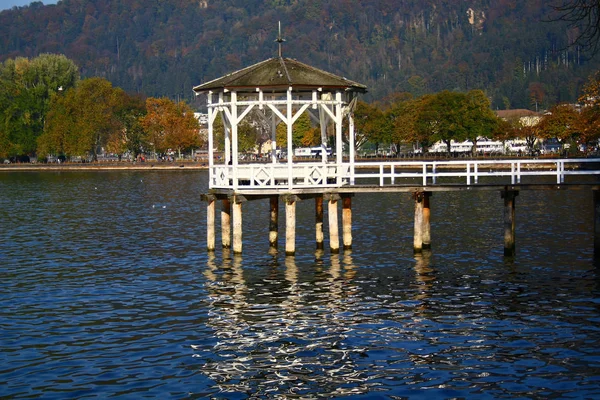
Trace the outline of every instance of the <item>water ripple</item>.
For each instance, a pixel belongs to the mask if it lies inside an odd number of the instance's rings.
[[[502,216],[489,210],[502,207],[498,193],[438,194],[432,198],[433,251],[414,256],[411,246],[412,208],[410,196],[380,195],[354,198],[355,250],[337,255],[314,251],[309,201],[298,205],[298,257],[267,253],[268,233],[259,210],[268,211],[268,203],[260,201],[244,212],[245,249],[242,257],[223,250],[208,256],[204,251],[203,225],[206,217],[198,195],[206,188],[204,172],[152,172],[74,173],[19,173],[0,176],[0,292],[0,397],[7,398],[231,398],[525,398],[600,397],[600,350],[598,271],[591,258],[591,211],[584,193],[522,193],[518,200],[518,252],[514,260],[504,260],[501,247]],[[552,203],[554,212],[551,222],[543,208]]]

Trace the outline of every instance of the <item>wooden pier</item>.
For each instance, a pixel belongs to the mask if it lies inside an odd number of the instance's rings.
[[[599,186],[600,164],[598,159],[552,159],[458,160],[360,162],[356,160],[354,110],[358,95],[367,91],[364,85],[282,56],[281,47],[283,40],[279,40],[279,55],[195,87],[196,94],[206,96],[208,112],[208,140],[209,190],[204,196],[207,203],[207,250],[214,251],[216,247],[216,203],[221,203],[221,241],[223,249],[232,247],[234,254],[243,252],[242,220],[244,204],[259,199],[269,199],[268,221],[269,233],[266,239],[273,250],[278,246],[279,203],[285,204],[285,255],[294,255],[296,251],[296,205],[299,200],[310,200],[315,202],[315,245],[317,249],[324,248],[324,215],[326,209],[330,252],[335,253],[352,248],[352,197],[362,193],[412,193],[414,204],[414,251],[419,252],[431,246],[431,213],[432,195],[440,191],[497,191],[504,200],[504,247],[507,257],[515,254],[515,211],[518,194],[524,190],[562,190],[589,189],[594,191],[594,225],[596,254],[600,254],[600,202]],[[252,123],[270,127],[270,149],[266,162],[243,163],[239,150],[238,125],[253,115]],[[310,160],[294,156],[293,124],[305,112],[311,119],[321,127],[321,156]],[[278,146],[277,124],[286,128],[285,146]],[[217,140],[214,129],[218,114],[223,122],[223,135]],[[342,221],[341,238],[338,223],[340,208]]]
[[[222,201],[222,227],[229,222],[229,204],[234,204],[234,211],[233,236],[233,253],[241,253],[243,248],[241,227],[242,203],[269,197],[269,245],[276,250],[279,236],[278,223],[279,202],[285,203],[285,255],[295,255],[296,203],[302,200],[313,200],[315,205],[315,247],[321,250],[324,246],[324,211],[326,207],[329,237],[329,247],[332,254],[352,248],[352,199],[355,195],[369,193],[411,193],[414,204],[414,224],[413,247],[415,254],[431,247],[431,209],[432,197],[436,192],[479,191],[496,191],[503,200],[503,212],[504,230],[504,255],[510,257],[514,256],[516,247],[515,212],[518,196],[521,191],[546,190],[567,192],[573,190],[592,190],[593,196],[594,222],[594,254],[600,255],[600,161],[593,159],[563,159],[559,160],[495,160],[491,170],[489,161],[447,161],[453,168],[447,169],[443,167],[444,162],[437,162],[436,168],[430,168],[431,162],[425,161],[409,170],[399,162],[395,165],[386,162],[386,168],[364,168],[359,164],[354,165],[362,170],[356,176],[380,183],[375,185],[346,184],[333,188],[316,186],[291,188],[278,185],[268,188],[255,188],[247,182],[236,189],[230,188],[211,189],[205,197],[208,203],[207,218],[207,249],[214,252],[216,239],[215,218],[215,201]],[[221,233],[223,248],[230,246],[230,229],[226,225]],[[556,183],[536,183],[544,180],[549,181],[548,176],[556,176]],[[342,229],[341,247],[338,210],[342,211],[341,225]],[[351,180],[349,174],[341,180]],[[414,180],[425,184],[413,185]],[[257,168],[254,166],[242,166],[248,168]],[[517,167],[510,165],[519,163]]]

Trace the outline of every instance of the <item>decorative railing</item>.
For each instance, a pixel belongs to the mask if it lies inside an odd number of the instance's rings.
[[[314,187],[338,187],[348,183],[350,175],[350,164],[341,165],[317,163],[295,163],[291,165],[285,164],[264,164],[241,164],[236,167],[230,166],[214,166],[211,175],[211,188],[252,189],[272,189],[276,188],[283,189],[287,188],[292,189]]]
[[[329,163],[307,162],[290,164],[241,164],[235,167],[228,165],[212,166],[210,187],[226,189],[297,189],[321,187],[332,188],[348,185],[373,186],[409,185],[430,186],[449,184],[478,185],[489,183],[502,184],[538,183],[540,177],[556,177],[552,180],[557,184],[568,183],[566,177],[600,175],[600,159],[513,159],[509,160],[466,160],[363,162],[337,164]]]

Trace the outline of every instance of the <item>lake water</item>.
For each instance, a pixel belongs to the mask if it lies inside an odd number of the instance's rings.
[[[357,195],[353,200],[353,250],[336,255],[314,251],[314,201],[298,203],[297,257],[268,253],[268,201],[244,204],[244,255],[235,256],[219,248],[213,256],[206,253],[206,208],[199,196],[206,191],[206,171],[13,172],[0,174],[0,397],[5,398],[301,398],[401,399],[464,398],[600,398],[600,272],[593,260],[593,212],[591,191],[523,191],[517,198],[517,251],[514,260],[503,259],[502,201],[499,192],[435,193],[432,198],[432,251],[415,258],[412,251],[413,204],[409,194]]]

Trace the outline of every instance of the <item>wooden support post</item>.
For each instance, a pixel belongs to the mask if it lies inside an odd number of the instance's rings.
[[[415,203],[414,226],[414,235],[413,248],[415,253],[419,253],[422,252],[423,246],[423,208],[424,210],[423,192],[414,192],[413,196]]]
[[[342,224],[343,242],[343,246],[344,250],[348,250],[352,249],[352,211],[351,207],[352,203],[352,195],[348,194],[342,197],[342,202],[343,206],[342,211]]]
[[[593,189],[594,213],[594,256],[596,259],[600,259],[600,189]]]
[[[291,256],[295,255],[296,216],[296,203],[299,199],[297,196],[291,195],[285,197],[286,211],[286,239],[285,248],[286,256]]]
[[[229,199],[223,199],[221,205],[221,226],[222,246],[225,250],[231,247],[231,203]]]
[[[278,246],[278,216],[279,212],[278,205],[278,196],[270,196],[270,212],[269,235],[269,242],[270,248],[276,249]]]
[[[242,203],[245,199],[235,195],[232,207],[233,209],[233,254],[242,254]]]
[[[504,200],[504,256],[511,257],[515,255],[515,199],[519,192],[515,190],[504,189],[501,194],[501,196]]]
[[[423,214],[422,248],[425,249],[431,249],[431,232],[430,219],[431,215],[430,208],[430,202],[431,192],[423,192]]]
[[[216,235],[215,234],[215,210],[216,206],[215,197],[211,195],[208,195],[204,197],[207,202],[207,252],[214,252],[215,250]]]
[[[335,254],[339,253],[339,239],[338,216],[337,204],[340,196],[336,195],[329,195],[328,212],[329,223],[330,243],[330,251]]]
[[[320,250],[324,249],[324,244],[323,221],[323,197],[324,196],[320,195],[315,198],[315,222],[316,244],[316,249]]]

